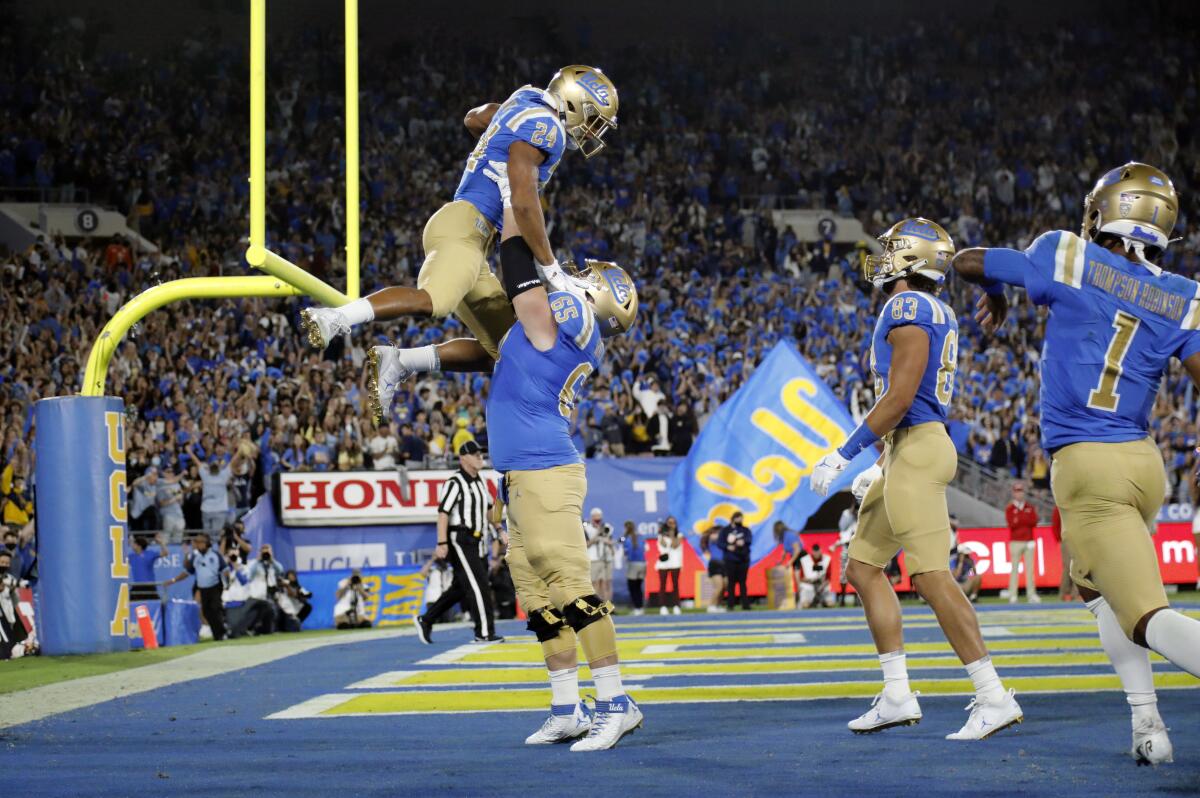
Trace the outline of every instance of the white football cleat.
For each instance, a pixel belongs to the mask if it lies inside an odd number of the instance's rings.
[[[922,713],[915,692],[910,692],[894,701],[884,690],[875,696],[870,710],[847,724],[848,728],[856,734],[868,734],[882,731],[893,727],[915,725],[921,721]]]
[[[966,723],[958,732],[947,735],[946,740],[982,740],[1000,731],[1023,721],[1023,713],[1014,696],[1016,690],[1010,689],[998,700],[993,702],[979,696],[974,697],[966,708],[971,712]]]
[[[595,715],[586,737],[574,743],[570,750],[574,752],[583,752],[605,750],[614,747],[621,738],[643,725],[643,715],[638,706],[628,695],[614,697],[611,701],[596,700],[595,705]]]
[[[1173,762],[1173,747],[1167,733],[1168,729],[1160,718],[1144,718],[1133,727],[1131,755],[1136,761],[1138,765],[1155,765]]]
[[[587,733],[591,729],[593,721],[593,713],[583,701],[573,705],[551,706],[550,715],[538,731],[526,738],[525,744],[530,745],[552,744],[566,742],[577,739]]]
[[[414,372],[403,364],[399,348],[390,346],[374,346],[368,352],[367,388],[368,392],[368,402],[376,425],[382,426],[385,418],[390,412],[396,390]]]
[[[334,308],[324,308],[310,307],[301,311],[301,328],[311,347],[321,350],[325,349],[335,336],[351,331],[351,326],[342,313]]]

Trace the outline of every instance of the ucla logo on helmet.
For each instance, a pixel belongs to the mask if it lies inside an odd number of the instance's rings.
[[[914,220],[910,220],[903,226],[899,232],[903,234],[909,234],[928,241],[937,241],[939,236],[936,230],[930,225]]]
[[[608,107],[610,103],[610,90],[595,72],[586,72],[576,78],[576,82],[586,90],[596,101],[600,105],[604,107]]]
[[[624,276],[617,272],[610,270],[604,274],[609,287],[618,304],[624,305],[629,298],[632,287],[630,283]]]

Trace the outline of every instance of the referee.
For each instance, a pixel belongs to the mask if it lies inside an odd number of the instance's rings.
[[[459,602],[465,599],[474,624],[475,642],[501,642],[504,638],[496,634],[488,577],[486,542],[487,513],[492,501],[479,473],[484,464],[478,444],[473,440],[467,440],[459,448],[460,469],[443,484],[438,508],[436,560],[448,559],[454,570],[453,584],[424,613],[414,619],[421,642],[431,644],[432,621]]]

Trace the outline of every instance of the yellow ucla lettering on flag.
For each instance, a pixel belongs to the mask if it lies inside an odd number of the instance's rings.
[[[780,342],[758,367],[748,381],[714,413],[687,455],[667,480],[670,506],[682,529],[694,537],[713,525],[726,524],[734,512],[742,511],[745,524],[755,532],[751,552],[753,561],[763,557],[776,544],[768,529],[777,519],[799,530],[825,500],[809,490],[808,475],[819,459],[843,443],[856,424],[845,406],[819,377],[805,358],[786,342]],[[842,489],[877,458],[877,453],[872,448],[859,455],[834,484],[834,491]]]

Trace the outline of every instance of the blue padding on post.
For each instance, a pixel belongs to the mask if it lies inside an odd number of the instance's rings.
[[[35,405],[36,435],[36,509],[39,565],[38,598],[38,622],[43,653],[54,655],[122,651],[129,650],[129,624],[125,520],[121,516],[126,512],[123,401],[108,397],[59,397],[41,400]]]

